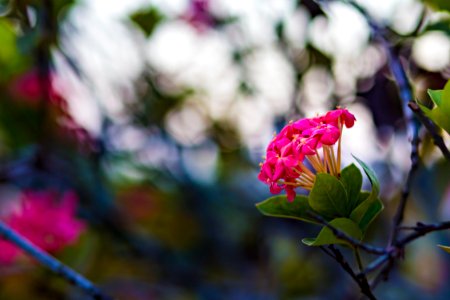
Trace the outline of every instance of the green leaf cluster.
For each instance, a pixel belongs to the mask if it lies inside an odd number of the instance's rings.
[[[432,121],[445,130],[450,134],[450,79],[446,84],[443,90],[428,90],[428,94],[435,105],[435,107],[431,109],[422,104],[418,103],[421,109],[427,117],[431,119]]]
[[[422,1],[428,4],[434,8],[438,10],[443,10],[450,11],[450,1],[446,0],[424,0]]]
[[[290,218],[321,225],[313,215],[318,215],[335,228],[358,240],[362,239],[368,227],[383,209],[383,203],[378,199],[379,189],[379,182],[374,172],[363,162],[355,157],[358,162],[371,182],[372,188],[370,192],[361,190],[362,186],[363,178],[359,168],[352,164],[343,169],[339,178],[333,176],[325,173],[318,173],[313,187],[309,196],[299,195],[292,202],[288,202],[286,196],[275,196],[257,204],[256,206],[261,213],[268,216],[286,218]],[[324,226],[316,238],[309,238],[303,239],[303,243],[310,246],[318,246],[327,244],[346,243],[346,242],[336,237],[328,227]]]

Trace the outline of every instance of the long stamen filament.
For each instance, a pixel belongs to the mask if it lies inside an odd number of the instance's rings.
[[[338,173],[336,158],[335,157],[333,148],[330,146],[324,146],[325,152],[326,150],[327,155],[330,165],[331,168],[330,173],[333,175],[337,175]]]
[[[317,172],[325,172],[325,171],[321,162],[317,160],[317,157],[313,155],[307,155],[306,157],[313,167]]]
[[[316,155],[315,153],[317,159],[319,163],[322,168],[322,169],[325,173],[326,171],[325,163],[324,163],[319,155],[318,151],[316,151]]]
[[[332,163],[331,158],[329,152],[329,150],[325,145],[322,150],[323,150],[324,162],[326,163],[326,167],[331,175],[334,175],[334,170],[333,161]]]
[[[333,147],[329,147],[329,151],[331,154],[332,160],[335,170],[335,174],[338,175],[340,174],[340,167],[338,166],[338,162],[336,161],[336,157],[334,152],[334,148]]]
[[[311,176],[301,171],[296,168],[293,168],[294,171],[302,177],[307,179],[312,182],[314,182],[315,176]]]
[[[305,182],[295,180],[297,181],[295,182],[287,182],[280,180],[277,182],[280,184],[288,185],[296,187],[301,187],[310,190],[312,189],[313,184]]]
[[[338,142],[337,159],[337,165],[338,175],[340,174],[341,166],[341,141],[343,126],[343,122],[342,124],[341,119],[339,116],[338,123],[339,121],[339,126],[340,134]]]
[[[307,167],[301,162],[299,162],[299,165],[301,169],[304,173],[305,175],[310,177],[311,179],[315,179],[315,174]]]

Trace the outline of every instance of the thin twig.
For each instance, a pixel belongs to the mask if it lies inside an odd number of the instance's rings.
[[[86,294],[90,295],[93,299],[102,300],[113,300],[110,296],[106,295],[96,286],[83,276],[37,247],[25,238],[16,232],[3,222],[0,220],[0,236],[9,241],[21,249],[30,256],[32,257],[48,268],[56,274],[60,276],[69,282],[83,290]]]
[[[396,244],[398,234],[400,230],[400,226],[403,220],[407,201],[409,197],[411,187],[414,176],[418,168],[420,159],[419,158],[418,148],[420,141],[419,136],[415,134],[411,143],[411,165],[410,170],[408,173],[406,182],[402,191],[400,202],[397,208],[396,214],[394,215],[393,222],[393,226],[389,242],[389,246]]]
[[[391,255],[391,253],[388,253],[381,256],[368,265],[360,274],[362,274],[366,275],[380,268],[384,263],[390,259]]]
[[[442,223],[428,224],[424,224],[420,222],[417,223],[417,226],[400,226],[396,228],[399,229],[413,230],[414,232],[396,241],[395,245],[388,250],[386,254],[381,256],[366,267],[362,273],[367,274],[377,270],[387,262],[388,262],[381,270],[374,280],[372,284],[372,288],[375,288],[378,283],[382,280],[387,280],[388,275],[394,264],[396,258],[400,258],[403,257],[404,251],[405,246],[409,243],[429,233],[443,230],[450,229],[450,221],[440,222]]]
[[[368,283],[366,276],[364,274],[357,276],[342,254],[339,250],[332,245],[329,245],[328,247],[332,253],[331,257],[335,259],[341,266],[354,280],[358,285],[360,287],[361,293],[362,293],[372,300],[376,300],[376,298],[373,294],[370,286]]]
[[[445,222],[433,224],[422,224],[414,229],[416,231],[415,232],[408,235],[398,241],[397,244],[398,246],[402,247],[420,237],[432,232],[450,229],[450,221]]]
[[[373,280],[371,284],[371,288],[374,289],[376,288],[379,283],[383,280],[383,281],[387,281],[391,270],[394,266],[395,264],[395,260],[390,257],[389,258],[387,261],[387,264],[381,269],[379,273]]]
[[[450,152],[445,143],[442,137],[439,133],[439,131],[437,127],[432,120],[429,119],[422,111],[417,103],[411,101],[408,103],[408,107],[414,112],[416,116],[419,120],[429,132],[431,135],[433,139],[434,143],[441,151],[444,156],[447,160],[450,160]]]

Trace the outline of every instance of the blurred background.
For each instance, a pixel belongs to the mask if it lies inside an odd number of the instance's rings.
[[[371,165],[380,179],[385,210],[369,232],[368,240],[380,246],[386,245],[388,229],[410,166],[410,147],[397,88],[389,72],[386,50],[372,34],[365,17],[344,1],[325,1],[320,7],[315,1],[273,0],[132,0],[126,1],[0,0],[0,218],[16,203],[24,191],[74,192],[78,198],[77,217],[87,225],[77,241],[53,254],[119,299],[352,299],[358,296],[358,287],[321,251],[301,245],[301,238],[314,236],[319,228],[292,220],[273,219],[260,215],[254,204],[270,196],[267,186],[257,180],[261,158],[271,137],[290,120],[313,116],[342,105],[356,115],[355,127],[343,132],[344,165],[352,162],[351,153]],[[358,0],[359,4],[379,23],[406,70],[418,100],[431,106],[426,89],[442,89],[450,74],[450,6],[447,0]],[[448,299],[450,295],[449,276],[450,256],[437,248],[436,244],[450,244],[448,232],[431,234],[409,246],[404,263],[375,292],[382,299]],[[422,132],[421,163],[407,210],[407,225],[419,220],[430,222],[450,219],[450,168],[426,132]],[[0,299],[88,299],[82,293],[38,264],[24,258],[0,266]]]

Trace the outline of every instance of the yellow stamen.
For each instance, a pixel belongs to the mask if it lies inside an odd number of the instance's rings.
[[[326,168],[324,168],[324,163],[322,161],[321,157],[319,155],[318,151],[316,151],[316,154],[315,154],[318,161],[322,167],[322,169],[325,173],[326,172]]]
[[[330,159],[328,150],[325,145],[322,150],[323,150],[323,154],[324,160],[325,168],[329,174],[334,175],[334,172],[331,160]]]
[[[340,174],[341,166],[341,138],[342,136],[343,124],[341,123],[340,116],[338,120],[339,124],[340,134],[338,142],[337,159],[337,169],[338,175]]]
[[[307,167],[301,162],[299,162],[299,165],[301,169],[304,173],[310,177],[315,178],[315,174]]]
[[[335,176],[338,174],[337,165],[335,157],[333,148],[330,146],[324,146],[324,150],[326,151],[329,164],[330,164],[330,175],[331,173],[334,177]]]
[[[315,180],[314,178],[308,177],[307,178],[306,174],[301,174],[303,175],[298,178],[306,182],[313,184]]]
[[[325,171],[322,164],[317,158],[315,155],[307,155],[306,157],[316,171],[317,172],[325,172]]]

